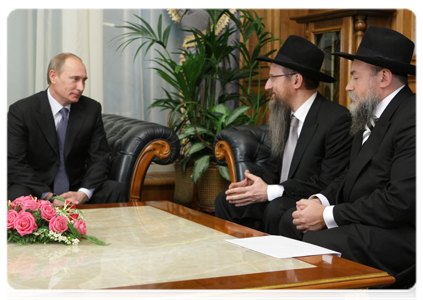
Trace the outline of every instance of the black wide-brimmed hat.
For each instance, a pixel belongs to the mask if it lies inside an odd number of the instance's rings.
[[[376,66],[389,69],[394,73],[406,75],[407,74],[415,75],[416,67],[410,64],[413,56],[414,48],[414,43],[409,39],[400,33],[396,31],[387,28],[375,26],[370,26],[367,30],[355,55],[342,52],[336,52],[331,54],[352,60],[356,59]]]
[[[277,64],[296,71],[301,74],[307,77],[318,81],[327,82],[334,82],[337,80],[321,72],[320,71],[324,58],[324,52],[308,40],[298,36],[291,35],[285,41],[274,59],[264,56],[256,57],[255,60],[269,62]]]

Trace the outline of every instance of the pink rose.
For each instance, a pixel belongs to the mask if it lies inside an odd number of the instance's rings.
[[[21,196],[20,198],[18,198],[15,200],[11,202],[10,206],[15,210],[17,210],[18,207],[20,207],[20,204],[22,200],[19,199],[22,198]]]
[[[18,214],[15,210],[10,210],[8,211],[7,212],[7,229],[14,229],[14,221]]]
[[[49,202],[51,201],[42,200],[38,200],[37,202],[39,207],[43,206],[44,205],[51,205],[53,204]]]
[[[34,200],[34,202],[36,198],[31,196],[22,196],[20,197],[15,199],[14,201],[18,201],[19,203],[19,201],[28,200]]]
[[[34,199],[31,198],[27,199],[29,198],[21,200],[20,206],[22,210],[25,210],[36,211],[39,207],[38,203],[35,201],[35,197]]]
[[[46,220],[50,222],[51,219],[57,215],[57,213],[54,207],[48,202],[50,204],[45,204],[40,207],[41,217]]]
[[[38,228],[37,224],[35,222],[35,218],[31,213],[27,212],[21,211],[16,217],[14,220],[14,226],[18,233],[22,236],[26,235],[31,233]]]
[[[63,233],[68,229],[67,221],[68,222],[67,218],[63,216],[57,216],[59,217],[55,217],[51,218],[49,226],[49,228],[51,231]]]
[[[82,235],[86,235],[87,233],[86,225],[84,221],[83,220],[77,221],[79,220],[75,220],[73,224],[73,225],[81,234]]]

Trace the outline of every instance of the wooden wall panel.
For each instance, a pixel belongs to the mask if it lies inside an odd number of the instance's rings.
[[[265,18],[261,21],[266,25],[266,30],[271,32],[283,42],[289,36],[293,34],[307,38],[313,42],[313,34],[319,31],[319,28],[325,28],[336,27],[343,28],[341,52],[354,53],[358,47],[365,30],[370,26],[381,26],[394,29],[415,41],[415,29],[416,21],[415,14],[411,11],[406,9],[374,10],[341,10],[319,9],[256,9],[258,16]],[[345,87],[350,78],[349,71],[352,63],[346,59],[341,63],[340,78],[339,84],[340,88],[339,103],[347,107],[350,101],[345,91]],[[261,76],[260,91],[265,92],[264,87],[268,76],[270,64],[264,63],[261,72]],[[409,76],[409,85],[412,90],[416,92],[416,80],[415,76]],[[280,43],[274,43],[268,45],[266,50],[279,49]],[[300,18],[309,19],[313,23],[313,27]],[[256,81],[253,86],[256,92],[259,88]],[[412,63],[416,64],[416,57],[414,56]],[[359,28],[363,28],[363,32],[360,31]],[[266,121],[268,120],[268,112],[267,114]]]

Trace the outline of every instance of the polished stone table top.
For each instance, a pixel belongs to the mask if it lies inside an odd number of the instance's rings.
[[[276,259],[223,241],[235,237],[150,206],[133,206],[82,210],[87,223],[88,233],[110,244],[109,246],[99,246],[83,239],[78,246],[67,246],[55,243],[21,246],[9,243],[7,256],[8,272],[8,281],[11,287],[17,289],[97,289],[129,286],[246,274],[309,268],[315,268],[314,265],[293,258],[287,259]]]

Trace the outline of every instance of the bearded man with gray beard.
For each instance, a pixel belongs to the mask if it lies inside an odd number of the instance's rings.
[[[395,277],[396,282],[388,288],[410,288],[415,284],[416,258],[416,97],[409,87],[407,74],[415,75],[415,66],[410,64],[414,51],[414,43],[402,34],[387,28],[372,26],[367,30],[355,55],[340,52],[332,54],[352,60],[351,79],[346,88],[352,101],[351,106],[352,121],[351,132],[354,136],[351,151],[349,169],[326,188],[309,198],[298,201],[295,208],[287,211],[282,218],[280,225],[280,234],[340,252],[344,258],[382,270]]]
[[[219,194],[215,202],[215,215],[220,218],[272,234],[278,234],[278,227],[282,216],[288,209],[295,207],[295,203],[302,198],[308,197],[324,188],[344,171],[348,164],[352,138],[349,132],[351,121],[348,109],[325,98],[318,91],[319,82],[335,82],[334,78],[320,72],[324,57],[324,53],[308,40],[298,36],[289,36],[274,59],[259,56],[255,60],[271,62],[269,78],[264,88],[272,94],[270,106],[270,132],[272,144],[271,151],[272,155],[268,163],[268,167],[259,174],[252,174],[246,169],[244,180],[230,185],[228,189]]]

